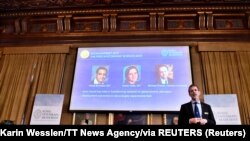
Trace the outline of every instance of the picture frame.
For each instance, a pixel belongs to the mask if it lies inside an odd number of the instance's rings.
[[[166,125],[178,125],[179,114],[177,113],[168,113],[170,114],[166,114]]]
[[[96,113],[88,113],[84,112],[84,113],[82,112],[78,112],[80,113],[74,113],[73,116],[73,123],[71,124],[76,125],[96,125],[96,121],[97,117]]]
[[[111,124],[116,125],[148,125],[149,123],[149,121],[148,114],[142,113],[136,113],[133,112],[129,113],[114,113],[113,116],[113,123]]]

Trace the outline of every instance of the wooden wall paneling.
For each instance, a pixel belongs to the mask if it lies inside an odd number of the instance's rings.
[[[163,125],[167,125],[167,114],[165,113],[161,116],[163,116]]]
[[[15,30],[15,34],[19,34],[21,31],[20,18],[16,18],[14,24]]]
[[[158,23],[158,30],[160,31],[164,31],[165,28],[164,23],[165,23],[164,20],[165,19],[164,16],[164,12],[159,12],[158,14],[158,18],[157,23],[158,21],[157,25]]]
[[[50,6],[50,8],[60,9],[61,8],[77,8],[92,7],[98,7],[102,8],[108,6],[114,6],[127,7],[132,5],[145,7],[149,5],[155,6],[159,5],[164,6],[171,5],[175,5],[179,6],[179,5],[183,6],[183,2],[185,4],[204,4],[202,5],[211,4],[216,4],[218,5],[223,3],[228,4],[242,3],[246,3],[249,1],[247,0],[11,0],[5,1],[7,0],[3,0],[1,1],[0,2],[0,10],[19,9],[20,7],[25,10],[30,9],[39,9],[37,10],[49,8],[47,7]]]
[[[201,59],[198,51],[198,46],[196,42],[195,44],[191,44],[190,47],[191,47],[190,51],[191,55],[191,61],[192,71],[193,83],[199,86],[200,91],[203,92],[204,88],[203,83],[204,78],[203,80],[203,76],[201,63]],[[204,97],[203,93],[201,93],[201,94],[201,98],[203,101]]]
[[[179,13],[177,14],[165,14],[165,30],[184,30],[199,29],[199,25],[198,27],[199,22],[199,18],[201,18],[197,15],[199,14],[193,13],[188,14],[190,13],[183,14],[185,13],[181,14],[183,13],[179,14]]]
[[[8,13],[0,14],[1,19],[1,23],[11,21],[14,29],[11,33],[0,34],[2,45],[10,43],[17,44],[21,44],[25,43],[30,44],[39,42],[42,43],[74,43],[103,41],[102,36],[107,36],[108,41],[130,40],[135,40],[136,39],[128,35],[134,35],[140,38],[135,38],[141,41],[148,40],[148,37],[152,35],[151,41],[177,41],[184,40],[186,41],[223,40],[227,38],[226,40],[248,40],[249,18],[248,5],[240,7],[235,7],[223,6],[217,7],[209,6],[192,8],[178,7],[154,7],[136,8],[111,9],[92,9],[53,11],[33,12],[22,12],[17,13],[13,12],[8,15]],[[88,32],[94,32],[91,36],[97,38],[90,38]],[[5,26],[0,26],[0,31],[4,31],[3,28]],[[114,34],[119,34],[119,36],[114,36]],[[204,17],[205,19],[205,28],[204,25]],[[18,36],[20,32],[22,36]],[[119,32],[117,33],[110,33],[112,32]],[[22,27],[18,27],[19,24]],[[175,37],[171,36],[174,34]]]
[[[74,73],[75,64],[77,51],[76,48],[70,48],[69,53],[67,56],[65,66],[64,74],[62,84],[61,93],[65,94],[64,95],[64,100],[63,104],[61,120],[61,124],[68,124],[68,125],[72,124],[72,121],[74,121],[73,114],[74,113],[69,111],[70,101],[72,85]]]
[[[213,18],[213,12],[211,11],[207,11],[206,14],[206,26],[208,30],[213,30],[214,29]]]
[[[198,12],[199,18],[199,29],[201,30],[205,30],[206,28],[206,23],[205,12]]]
[[[19,18],[15,19],[15,17],[12,18],[2,18],[0,21],[0,34],[15,34],[20,32],[20,27],[17,27],[20,25],[15,23],[19,20]]]
[[[107,118],[108,116],[108,125],[113,125],[114,123],[114,113],[108,113]]]
[[[230,14],[224,13],[214,13],[213,15],[214,21],[213,19],[214,25],[214,29],[223,30],[238,30],[247,29],[247,24],[244,24],[248,22],[246,22],[245,13],[228,13]]]
[[[250,29],[250,11],[248,11],[246,12],[247,20],[247,28]]]
[[[198,51],[250,51],[250,42],[199,42],[198,45]]]
[[[69,53],[69,45],[65,45],[67,44],[63,45],[50,45],[34,46],[24,46],[20,47],[22,46],[16,47],[4,47],[3,54],[28,54],[32,53],[30,54],[37,53],[46,53],[44,54],[51,53]]]
[[[3,56],[3,48],[0,48],[0,73],[3,67],[4,59],[2,58]]]
[[[106,30],[107,32],[108,28],[108,17],[104,16],[96,15],[74,15],[72,16],[71,25],[71,32],[77,33],[82,32],[101,32]],[[105,25],[104,23],[105,21]]]
[[[110,14],[110,32],[115,32],[117,29],[117,14]]]
[[[103,23],[102,21],[103,25],[103,29],[102,32],[108,32],[109,30],[109,14],[103,14]]]
[[[109,125],[109,114],[107,113],[97,113],[97,117],[96,122],[97,125]]]
[[[64,32],[70,32],[71,30],[71,21],[72,15],[65,15],[64,22]]]
[[[155,31],[157,27],[155,26],[157,26],[156,19],[156,13],[155,12],[151,12],[150,14],[149,12],[150,18],[150,31]]]
[[[133,15],[118,15],[117,18],[118,21],[117,22],[118,24],[117,25],[118,31],[149,31],[150,29],[150,18],[148,14],[137,14]]]
[[[155,114],[150,113],[152,114],[149,114],[150,119],[150,123],[148,124],[153,125],[163,125],[164,123],[163,114],[159,113],[160,114],[153,113]]]
[[[28,19],[29,18],[25,17],[21,19],[21,34],[24,34],[28,32]]]
[[[57,31],[62,29],[62,25],[57,25],[58,23],[58,18],[55,14],[55,16],[50,16],[52,17],[47,16],[43,17],[33,17],[29,19],[28,24],[28,33],[56,33]],[[59,24],[62,24],[61,20],[60,19]]]
[[[64,23],[63,25],[64,20],[63,22],[64,18],[64,16],[63,15],[59,15],[57,19],[57,32],[60,33],[64,31],[64,25],[63,27]]]

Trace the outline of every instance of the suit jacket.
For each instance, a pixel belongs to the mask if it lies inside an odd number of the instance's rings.
[[[189,124],[189,120],[190,118],[194,118],[195,116],[193,111],[192,102],[187,102],[189,103],[186,103],[182,105],[181,106],[180,112],[179,115],[179,119],[178,124],[181,125],[187,125]],[[201,102],[202,113],[202,117],[203,119],[207,119],[207,121],[206,125],[215,125],[216,123],[211,107],[211,106],[205,103]]]
[[[174,79],[168,79],[168,84],[162,84],[160,77],[159,80],[158,78],[156,82],[157,84],[168,85],[172,85],[174,83],[173,80]]]

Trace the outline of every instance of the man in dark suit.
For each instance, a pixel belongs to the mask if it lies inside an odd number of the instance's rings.
[[[187,125],[191,124],[202,125],[215,125],[216,123],[211,107],[211,106],[205,103],[200,101],[200,92],[197,85],[192,84],[191,86],[190,84],[188,91],[191,98],[191,101],[182,105],[180,111],[178,124],[181,125]]]
[[[166,85],[173,84],[173,65],[165,64],[160,64],[162,65],[157,65],[156,68],[156,76],[157,74],[156,82],[157,84]]]

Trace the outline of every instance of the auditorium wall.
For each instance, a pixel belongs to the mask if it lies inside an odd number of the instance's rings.
[[[173,0],[168,2],[152,1],[150,4],[143,1],[137,1],[137,3],[130,1],[101,1],[85,2],[79,3],[75,0],[70,6],[66,6],[66,2],[50,4],[43,1],[32,1],[24,3],[7,4],[0,1],[0,65],[1,71],[7,54],[39,54],[62,53],[66,55],[62,79],[59,92],[65,94],[61,124],[74,124],[75,113],[69,110],[70,98],[73,79],[74,67],[77,47],[88,46],[92,46],[96,47],[103,46],[117,46],[126,45],[130,46],[151,45],[187,45],[191,47],[191,52],[192,70],[194,83],[200,85],[201,89],[204,93],[208,92],[204,71],[201,52],[249,52],[250,44],[250,10],[250,3],[241,1],[229,2],[221,0],[211,1],[206,0],[198,2],[194,0],[180,2]],[[168,112],[160,113],[147,113],[147,124],[165,124],[167,119]],[[113,124],[114,115],[110,112],[98,112],[96,118],[96,124],[106,125]],[[33,99],[31,97],[22,105],[28,105],[24,118],[16,124],[29,123]],[[249,116],[250,108],[242,105],[240,110],[243,124],[250,124]],[[16,118],[7,114],[4,118]],[[0,89],[0,98],[4,98],[1,94],[5,92]],[[250,92],[244,96],[250,97]],[[0,105],[0,109],[4,109],[3,105]]]

